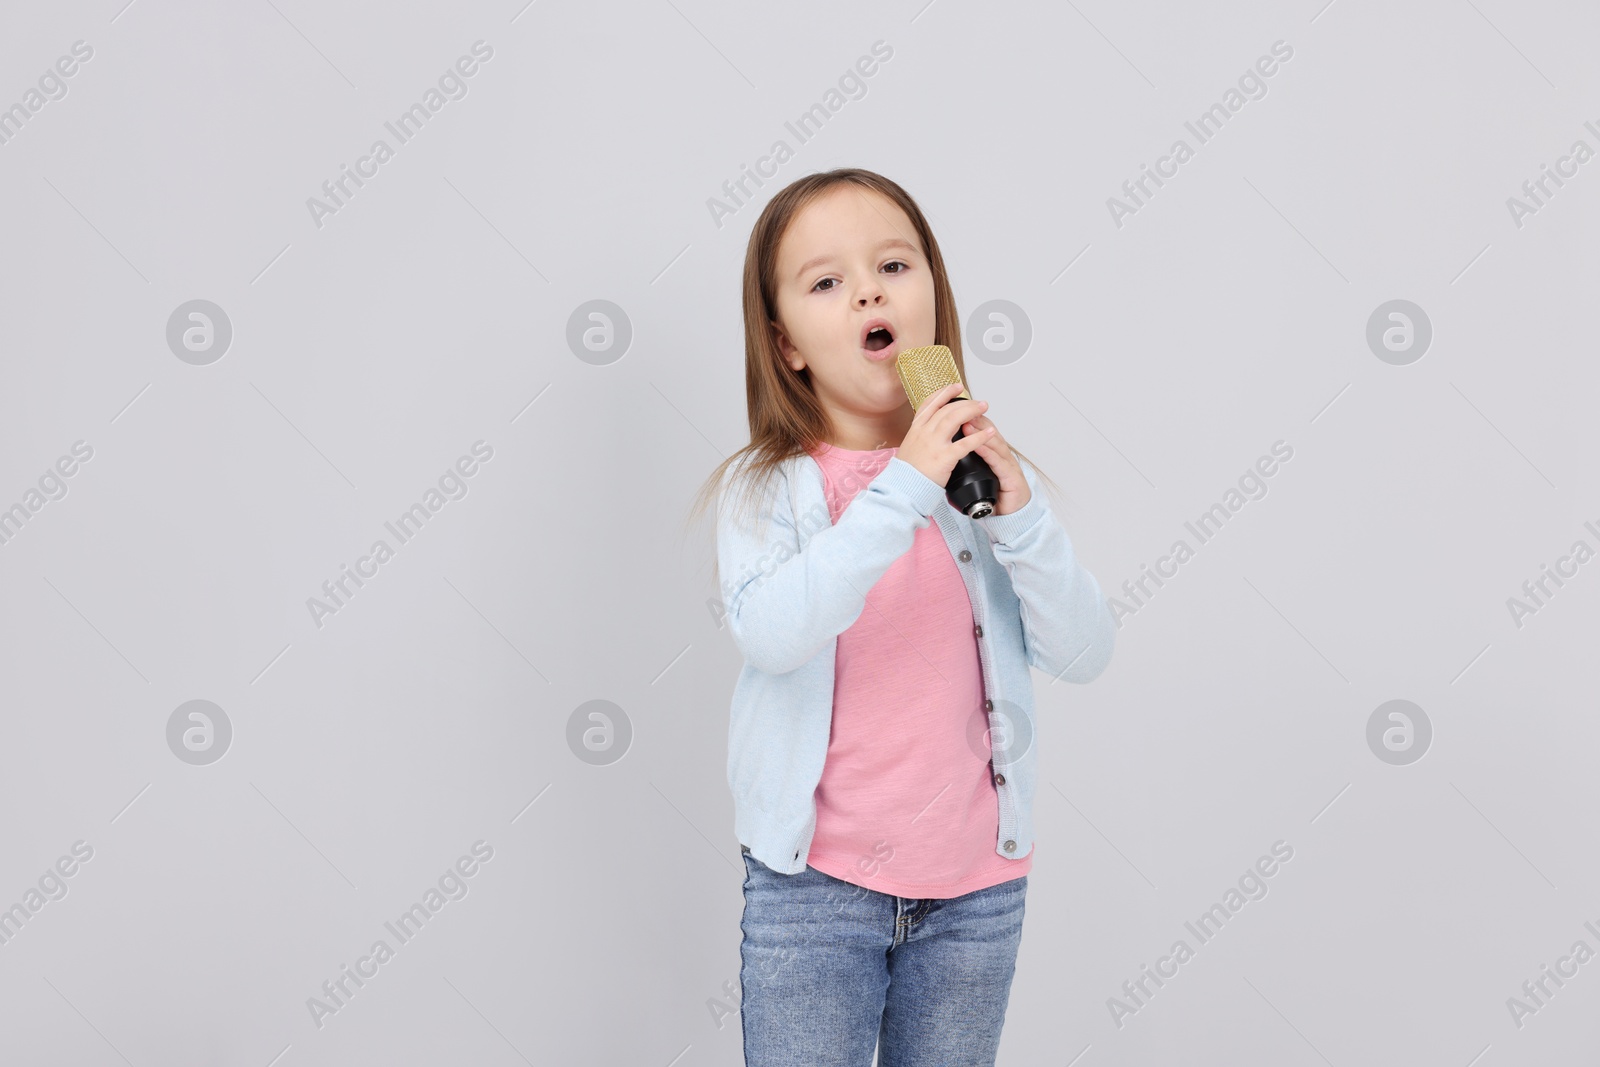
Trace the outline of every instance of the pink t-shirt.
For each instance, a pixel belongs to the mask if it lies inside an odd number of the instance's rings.
[[[817,824],[807,863],[828,875],[883,893],[917,899],[947,899],[1017,878],[1029,872],[1033,855],[1012,861],[996,853],[999,817],[974,620],[966,587],[937,524],[931,522],[917,531],[911,549],[895,561],[868,593],[862,615],[838,637],[831,733],[823,773],[814,794]],[[823,443],[812,453],[824,473],[825,494],[833,523],[898,450],[848,451]]]

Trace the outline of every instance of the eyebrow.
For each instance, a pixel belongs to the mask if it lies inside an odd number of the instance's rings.
[[[902,248],[914,254],[918,253],[917,248],[909,242],[899,237],[886,239],[878,244],[875,250],[881,252],[890,248]],[[802,265],[796,273],[795,279],[798,280],[815,267],[832,260],[833,256],[826,253],[813,258]]]

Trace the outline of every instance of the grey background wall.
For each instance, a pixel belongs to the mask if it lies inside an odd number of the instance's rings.
[[[1112,667],[1085,688],[1034,677],[1040,708],[1039,838],[1003,1064],[1548,1064],[1576,1062],[1600,1031],[1600,868],[1594,849],[1600,482],[1593,462],[1599,15],[1581,3],[892,4],[773,7],[681,0],[621,5],[111,2],[14,8],[0,37],[0,272],[0,575],[5,741],[0,747],[1,1060],[21,1064],[737,1064],[740,862],[725,779],[727,707],[740,656],[712,609],[710,520],[683,525],[690,496],[717,461],[746,442],[739,279],[749,226],[773,191],[810,171],[864,165],[898,180],[924,205],[945,251],[968,337],[969,382],[1004,432],[1066,489],[1054,510],[1123,617]],[[1226,926],[1203,943],[1184,924],[1231,900]],[[1217,504],[1230,517],[1204,542],[1186,526]],[[1148,965],[1171,976],[1137,1001],[1125,989]],[[404,140],[388,128],[417,103],[428,118]],[[790,126],[816,104],[828,118],[803,141]],[[406,940],[390,929],[416,904],[428,919]]]

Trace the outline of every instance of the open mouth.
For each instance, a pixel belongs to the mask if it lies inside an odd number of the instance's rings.
[[[880,320],[870,325],[862,341],[862,347],[870,352],[879,352],[886,348],[894,342],[894,335],[890,326]]]

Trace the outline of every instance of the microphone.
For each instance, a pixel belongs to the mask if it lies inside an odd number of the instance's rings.
[[[903,350],[896,356],[896,368],[913,410],[918,410],[929,396],[948,385],[961,380],[950,349],[942,344]],[[969,518],[983,518],[992,514],[999,491],[998,481],[989,465],[975,452],[969,452],[957,462],[945,487],[948,503]],[[972,399],[964,389],[950,400]],[[952,442],[965,437],[959,426]]]

